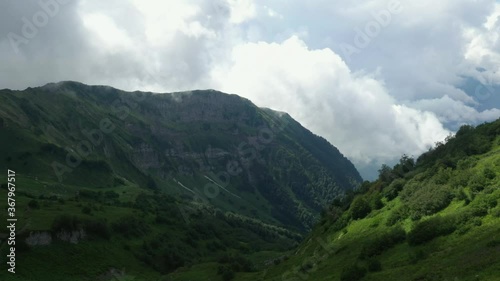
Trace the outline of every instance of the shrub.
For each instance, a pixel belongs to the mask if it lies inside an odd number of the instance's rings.
[[[370,213],[371,209],[368,203],[364,198],[360,197],[356,197],[353,202],[350,209],[351,211],[351,215],[353,219],[360,219],[365,217]]]
[[[488,167],[483,170],[483,175],[486,179],[490,179],[490,180],[495,178],[496,176],[496,175],[495,171]]]
[[[447,183],[449,183],[448,182],[452,176],[452,169],[450,168],[444,168],[446,169],[440,168],[438,172],[433,176],[434,183],[438,184],[439,185],[443,185]]]
[[[52,224],[51,229],[53,232],[65,231],[70,232],[78,230],[83,227],[83,223],[81,219],[75,216],[63,215],[62,215],[55,218]]]
[[[23,239],[16,241],[16,254],[17,252],[21,253],[25,253],[30,251],[30,246],[26,243],[24,239]]]
[[[176,269],[185,265],[185,261],[179,249],[168,247],[168,250],[165,251],[162,256],[163,264],[161,264],[160,268],[160,272],[164,273],[171,272]],[[232,279],[227,279],[230,280]]]
[[[107,199],[112,199],[110,200],[117,199],[119,198],[119,194],[113,191],[107,191],[104,193],[104,197]]]
[[[492,211],[492,215],[493,217],[498,218],[500,217],[500,209],[496,209]]]
[[[462,201],[468,198],[468,197],[463,188],[459,188],[456,192],[456,193],[455,197],[459,200]]]
[[[148,174],[146,186],[149,189],[155,190],[159,188],[158,187],[156,181],[149,175]]]
[[[85,229],[90,235],[94,235],[95,237],[102,238],[108,240],[111,238],[111,232],[109,227],[107,223],[103,221],[89,221],[85,223]]]
[[[392,226],[398,222],[408,217],[409,213],[409,209],[406,205],[402,205],[404,206],[399,207],[391,212],[388,217],[386,223],[387,226]]]
[[[348,225],[350,219],[350,215],[348,212],[344,212],[341,217],[336,220],[331,227],[332,231],[338,231],[344,228]]]
[[[118,186],[125,185],[125,181],[121,178],[117,177],[114,177],[113,180],[113,184],[114,186]]]
[[[126,237],[140,237],[145,233],[149,231],[149,226],[142,220],[134,216],[125,216],[120,219],[116,222],[112,224],[112,229]]]
[[[82,209],[82,213],[88,215],[92,214],[91,213],[91,211],[90,207],[86,206],[85,205]]]
[[[223,267],[219,267],[218,272],[221,276],[223,281],[227,281],[232,280],[234,279],[235,275],[234,271],[229,267],[227,266],[221,266]]]
[[[488,214],[488,210],[496,207],[498,203],[496,198],[490,197],[484,197],[476,199],[470,206],[470,212],[471,210],[473,216],[480,217],[486,216]]]
[[[468,170],[472,168],[476,165],[478,161],[476,158],[472,157],[467,157],[469,158],[462,159],[458,161],[457,166],[458,169],[467,171]]]
[[[471,224],[474,226],[481,226],[482,224],[482,220],[479,218],[474,218],[471,220]]]
[[[240,255],[231,255],[226,253],[220,257],[219,256],[218,262],[221,264],[226,265],[230,267],[232,271],[237,272],[251,272],[255,270],[254,266],[252,262],[246,258]]]
[[[375,259],[370,259],[367,264],[368,270],[368,271],[373,272],[378,272],[382,270],[382,266],[380,262],[381,261],[379,261]]]
[[[406,234],[404,230],[401,226],[397,226],[392,228],[388,231],[382,234],[367,241],[363,246],[360,254],[360,258],[365,258],[370,257],[381,254],[384,251],[405,240],[406,238]]]
[[[421,250],[416,250],[418,251],[411,251],[409,254],[409,260],[410,264],[415,264],[419,261],[425,259],[426,257],[425,253]]]
[[[457,226],[466,224],[473,216],[474,218],[474,212],[471,211],[471,210],[467,210],[456,214],[455,217],[455,223]]]
[[[467,196],[467,198],[465,198],[463,206],[468,206],[471,202],[471,198],[470,200]]]
[[[500,245],[500,240],[491,240],[493,241],[489,241],[486,245],[488,248],[492,248],[499,247]]]
[[[79,197],[84,198],[86,198],[98,200],[100,198],[100,194],[97,192],[86,190],[80,190],[78,193]]]
[[[482,191],[485,187],[486,183],[486,179],[481,175],[477,175],[477,174],[473,176],[472,176],[469,181],[469,185],[472,191],[474,192],[478,192]]]
[[[399,193],[403,188],[405,184],[406,183],[404,179],[395,179],[390,185],[384,189],[383,194],[386,198],[390,201],[397,197]]]
[[[447,207],[451,202],[453,198],[452,190],[449,186],[443,185],[430,184],[420,187],[416,185],[409,186],[401,193],[401,198],[408,206],[410,210],[410,214],[413,220],[417,220],[424,216],[431,215]]]
[[[456,230],[455,220],[452,216],[445,217],[437,216],[427,220],[419,222],[414,227],[408,234],[408,243],[411,245],[417,245],[422,244],[431,240],[437,237],[447,235],[451,233]]]
[[[468,169],[466,170],[462,170],[455,172],[451,178],[450,177],[449,183],[452,187],[456,188],[460,187],[464,187],[468,186],[468,184],[469,180],[472,175],[472,171]]]
[[[375,193],[377,194],[372,195],[369,202],[370,208],[373,210],[377,210],[381,209],[384,205],[381,200],[381,196],[379,193]]]
[[[340,280],[343,281],[357,281],[362,279],[366,274],[367,273],[365,268],[360,267],[356,264],[347,267],[342,270]]]
[[[40,209],[40,205],[39,205],[38,201],[33,199],[34,200],[31,200],[28,204],[29,208],[34,209]]]

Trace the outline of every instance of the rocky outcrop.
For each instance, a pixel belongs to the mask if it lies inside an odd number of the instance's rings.
[[[60,240],[66,242],[68,242],[74,244],[78,244],[80,241],[85,239],[87,235],[86,236],[86,232],[82,229],[78,230],[80,231],[70,231],[72,232],[66,231],[61,231],[56,234],[56,237]]]
[[[146,170],[150,168],[158,169],[160,166],[159,153],[154,150],[151,146],[145,143],[141,143],[138,147],[134,148],[133,155],[133,161],[136,166],[143,170]]]
[[[29,236],[25,240],[26,244],[30,246],[46,246],[52,244],[53,240],[53,236],[50,232],[46,231],[41,231],[37,232],[30,232]],[[78,231],[61,231],[55,234],[55,239],[73,244],[77,244],[83,240],[87,237],[86,233],[82,228]]]
[[[25,239],[26,244],[30,246],[41,246],[50,245],[52,242],[52,237],[51,233],[45,231],[43,232],[31,232],[29,236]]]

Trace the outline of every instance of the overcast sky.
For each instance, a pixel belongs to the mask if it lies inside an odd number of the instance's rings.
[[[366,178],[373,177],[381,163],[392,163],[404,153],[417,156],[465,123],[476,124],[500,118],[500,4],[492,0],[400,0],[312,0],[306,1],[286,0],[106,0],[46,0],[36,1],[1,0],[0,5],[0,88],[20,89],[65,80],[74,80],[89,84],[104,84],[127,90],[148,90],[162,92],[210,88],[247,97],[259,106],[285,111],[315,133],[326,138],[352,160]]]

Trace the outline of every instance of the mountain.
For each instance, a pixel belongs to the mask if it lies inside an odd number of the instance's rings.
[[[301,245],[284,257],[277,259],[263,272],[238,275],[237,280],[330,280],[353,281],[398,280],[405,281],[456,280],[474,280],[495,281],[500,279],[500,120],[475,127],[464,124],[456,134],[422,155],[416,161],[404,155],[395,167],[382,166],[377,181],[364,183],[360,189],[340,200],[334,200],[330,207],[324,212],[321,220]]]
[[[239,266],[236,271],[254,271],[262,267],[262,261],[279,256],[285,251],[296,246],[306,232],[319,221],[321,210],[333,200],[359,187],[362,179],[352,163],[327,141],[304,128],[287,114],[256,106],[244,98],[211,90],[172,93],[126,92],[106,86],[90,86],[75,82],[62,82],[22,91],[0,90],[0,170],[15,172],[15,191],[17,223],[17,257],[19,273],[15,280],[112,280],[132,275],[145,280],[154,280],[180,268],[220,261]],[[0,176],[0,195],[5,199],[9,194],[11,177],[3,171]],[[10,253],[6,243],[0,243],[0,251],[4,257]],[[222,265],[220,276],[230,275],[232,271]],[[5,241],[10,233],[0,233],[0,239]],[[46,260],[51,260],[52,269],[47,271]],[[0,207],[7,209],[7,200],[2,200]]]
[[[3,148],[0,168],[15,168],[38,179],[80,186],[109,187],[121,181],[133,182],[151,188],[157,188],[168,193],[190,196],[199,191],[203,199],[225,210],[237,210],[242,213],[303,230],[312,226],[322,206],[347,190],[355,188],[362,180],[351,162],[324,139],[314,135],[286,114],[259,108],[246,99],[209,90],[167,94],[139,93],[128,93],[104,86],[89,86],[74,82],[64,82],[20,91],[3,90],[0,94],[0,117],[3,121]]]

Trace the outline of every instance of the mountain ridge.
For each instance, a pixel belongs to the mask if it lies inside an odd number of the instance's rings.
[[[52,156],[51,166],[59,181],[70,184],[81,183],[81,177],[89,178],[101,175],[91,184],[96,185],[110,185],[114,176],[152,187],[160,185],[175,186],[174,179],[188,185],[199,185],[208,172],[222,173],[221,178],[228,177],[227,163],[240,163],[235,169],[243,169],[245,173],[230,177],[237,186],[231,193],[244,192],[264,194],[264,199],[279,202],[279,208],[271,207],[266,216],[272,218],[279,216],[300,228],[309,228],[314,222],[314,213],[318,214],[324,204],[346,190],[353,189],[362,181],[353,164],[332,145],[303,127],[287,114],[257,107],[250,100],[213,90],[200,90],[158,94],[137,91],[127,92],[107,86],[90,86],[74,81],[66,81],[20,91],[3,90],[1,96],[5,101],[0,108],[0,115],[6,128],[18,126],[25,129],[18,134],[31,135],[30,139],[38,139],[42,154]],[[88,175],[72,179],[74,170],[79,170]],[[73,159],[70,155],[89,154],[81,159]],[[262,189],[264,185],[272,187],[282,185],[279,189]],[[37,176],[46,178],[48,174],[46,169]],[[218,150],[220,155],[209,155],[208,151]],[[292,218],[288,214],[290,206],[294,206]],[[282,168],[270,173],[272,165]],[[46,166],[45,160],[40,160],[39,165]],[[287,164],[293,164],[291,169],[284,169]],[[74,167],[71,161],[82,162]],[[326,181],[326,188],[317,183]],[[85,153],[86,148],[93,153]]]

